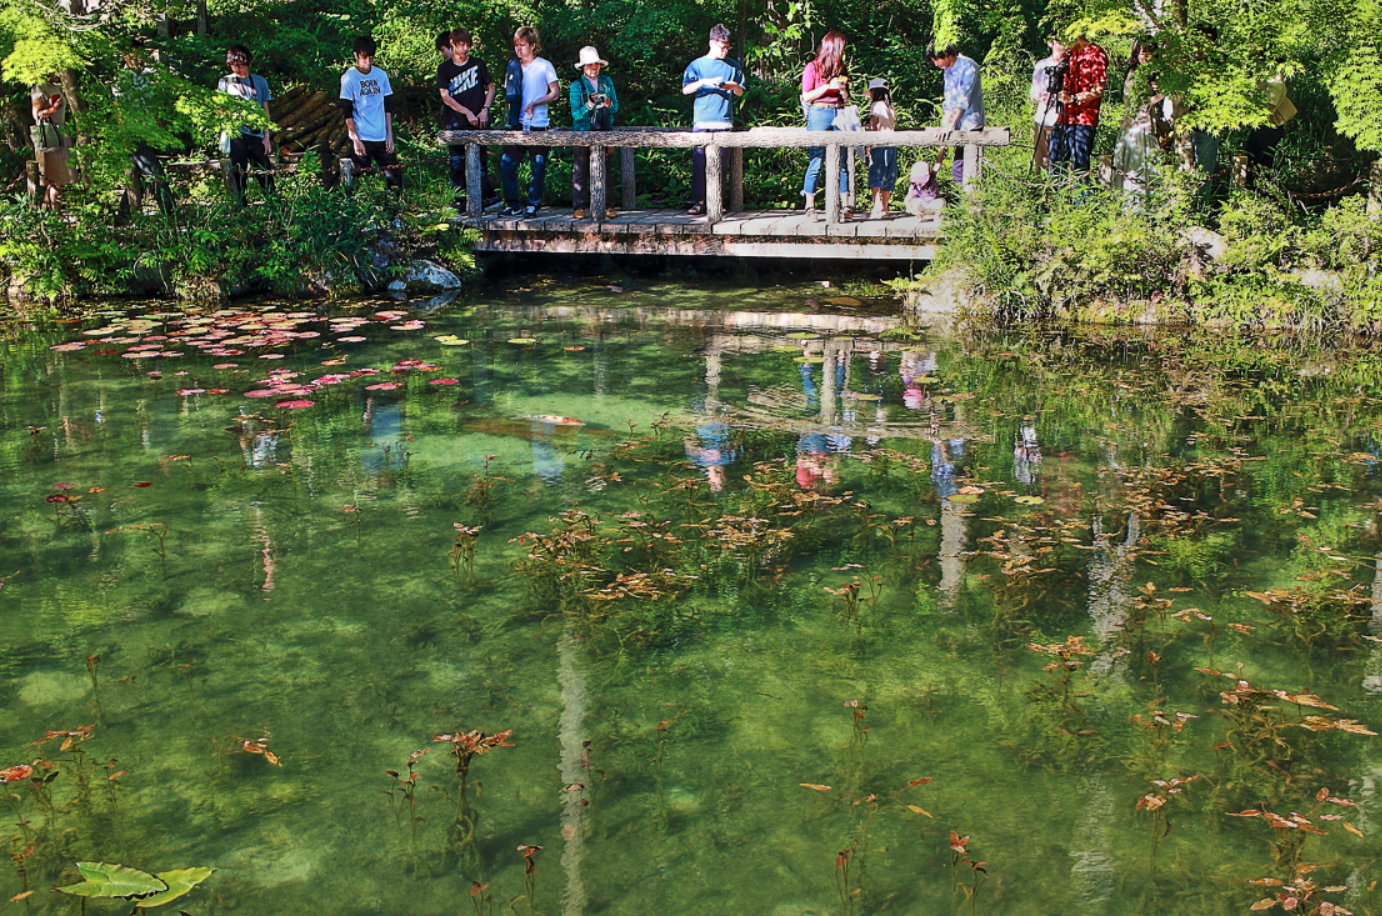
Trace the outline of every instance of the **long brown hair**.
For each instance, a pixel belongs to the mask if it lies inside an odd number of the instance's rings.
[[[842,32],[831,30],[822,39],[814,62],[820,80],[827,81],[844,74],[843,53],[846,43],[846,39]]]

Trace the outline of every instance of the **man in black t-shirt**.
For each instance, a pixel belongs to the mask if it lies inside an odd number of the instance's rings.
[[[442,63],[438,68],[437,81],[442,103],[442,126],[444,130],[463,130],[486,129],[489,125],[489,110],[494,98],[495,88],[487,67],[481,59],[470,57],[471,35],[467,29],[456,29],[451,34],[451,59]],[[454,204],[461,213],[466,209],[466,178],[465,145],[449,145],[450,180],[454,193]],[[499,202],[490,178],[488,149],[480,146],[482,201],[486,208]]]

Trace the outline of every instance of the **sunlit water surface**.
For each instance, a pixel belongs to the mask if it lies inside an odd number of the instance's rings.
[[[1239,913],[1271,894],[1369,912],[1375,861],[1382,650],[1376,645],[1379,377],[1369,354],[1169,335],[909,331],[826,289],[714,290],[590,281],[433,302],[255,306],[186,314],[147,308],[10,332],[1,357],[0,764],[60,774],[42,787],[10,770],[5,828],[18,864],[0,872],[0,898],[34,913],[77,912],[76,902],[49,889],[78,881],[75,861],[121,863],[153,872],[211,865],[212,877],[166,909],[196,913],[517,914]],[[513,730],[505,744],[473,759],[460,827],[450,734]],[[416,751],[414,808],[400,786]],[[91,901],[91,911],[127,912],[130,903]]]

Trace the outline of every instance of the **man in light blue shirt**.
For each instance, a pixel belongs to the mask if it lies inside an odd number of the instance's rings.
[[[692,61],[683,75],[683,94],[694,96],[693,111],[693,132],[713,132],[733,129],[734,100],[744,94],[745,75],[739,64],[728,57],[731,34],[726,25],[718,24],[710,30],[707,56]],[[693,147],[692,215],[698,216],[706,214],[705,147]],[[727,150],[721,149],[722,175],[725,168]]]
[[[942,130],[982,130],[986,125],[979,65],[972,59],[959,53],[956,45],[950,44],[941,50],[933,43],[927,48],[927,55],[934,65],[944,71],[944,89]],[[963,147],[956,147],[954,151],[955,158],[952,164],[952,176],[957,184],[963,180]],[[943,149],[937,163],[944,159]]]

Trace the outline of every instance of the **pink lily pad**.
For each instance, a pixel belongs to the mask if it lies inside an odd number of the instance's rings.
[[[392,390],[401,387],[399,383],[386,382],[367,385],[365,390]]]
[[[205,389],[197,388],[191,388],[187,389],[179,389],[176,393],[181,396],[190,396],[205,393]]]
[[[245,392],[245,397],[261,399],[264,398],[277,397],[281,396],[281,392],[274,389],[257,389]]]
[[[302,409],[314,406],[315,402],[310,400],[302,399],[286,400],[280,401],[275,404],[276,407],[286,409]]]
[[[212,369],[223,370],[238,368],[238,364],[234,363],[220,363],[214,365]]]
[[[458,384],[460,380],[452,378],[440,378],[429,381],[428,385],[449,386]]]

